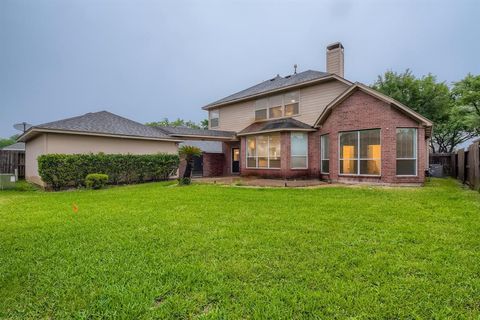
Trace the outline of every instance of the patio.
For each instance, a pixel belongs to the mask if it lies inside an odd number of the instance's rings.
[[[199,183],[215,184],[228,185],[245,186],[258,187],[314,187],[325,186],[332,185],[327,182],[316,179],[305,179],[293,180],[273,179],[269,179],[254,177],[226,176],[228,177],[211,177],[193,178],[192,181]]]

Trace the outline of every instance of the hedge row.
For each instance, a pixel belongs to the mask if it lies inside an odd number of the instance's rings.
[[[179,159],[178,155],[165,154],[139,155],[125,154],[100,154],[75,154],[71,155],[61,154],[48,154],[39,156],[38,160],[39,174],[43,181],[50,187],[56,190],[66,187],[73,186],[80,186],[84,185],[86,176],[91,173],[98,173],[107,174],[109,178],[108,184],[114,184],[133,183],[146,181],[165,180],[175,173],[179,165]]]

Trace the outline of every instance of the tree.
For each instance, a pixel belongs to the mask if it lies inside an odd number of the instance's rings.
[[[200,156],[202,153],[201,149],[197,147],[193,146],[183,145],[183,146],[179,148],[179,153],[180,157],[184,158],[186,162],[186,166],[185,171],[183,175],[183,179],[190,179],[192,174],[193,162],[195,156]]]
[[[18,138],[18,135],[12,135],[11,137],[7,138],[0,138],[0,148],[2,148],[6,146],[8,146],[15,143],[17,138]]]
[[[207,130],[209,125],[209,120],[207,119],[205,119],[201,121],[200,124],[201,128]]]
[[[480,128],[480,75],[474,76],[472,74],[468,74],[465,78],[460,81],[455,82],[452,90],[453,95],[457,105],[462,106],[472,113],[474,124],[476,128]]]
[[[432,152],[452,152],[457,145],[469,139],[475,135],[477,131],[473,125],[471,117],[464,107],[458,105],[455,100],[450,88],[443,82],[438,82],[435,76],[431,74],[418,78],[413,75],[411,71],[407,69],[404,73],[398,73],[391,71],[387,71],[383,76],[379,76],[377,80],[372,87],[377,90],[395,99],[416,111],[434,122],[433,138],[429,141]]]
[[[149,122],[145,124],[148,126],[159,126],[164,127],[168,126],[175,127],[186,127],[196,129],[201,129],[203,126],[203,124],[198,124],[192,121],[188,120],[187,121],[179,118],[173,121],[169,121],[167,117],[162,120],[157,122]]]

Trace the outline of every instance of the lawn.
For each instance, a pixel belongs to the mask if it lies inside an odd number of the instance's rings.
[[[315,189],[259,189],[210,185],[175,186],[170,183],[155,183],[90,191],[70,191],[54,193],[35,191],[0,191],[0,318],[229,318],[360,318],[480,318],[480,193],[462,189],[454,180],[433,180],[423,188],[330,187]],[[74,202],[79,209],[76,213],[72,207]]]

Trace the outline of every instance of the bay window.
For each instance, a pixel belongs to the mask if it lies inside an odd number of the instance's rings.
[[[396,133],[396,175],[403,176],[417,176],[417,128],[397,128]]]
[[[291,168],[295,169],[304,168],[308,168],[308,134],[303,132],[291,132]]]
[[[249,136],[247,138],[247,168],[280,168],[281,163],[280,158],[281,145],[280,140],[280,134],[278,133],[276,134],[265,135]]]
[[[378,128],[373,130],[368,130],[345,132],[340,133],[339,143],[340,165],[340,174],[361,175],[380,175],[381,161],[381,154],[380,131]]]
[[[329,136],[327,135],[322,135],[321,138],[321,173],[325,173],[328,174],[329,172]]]
[[[214,128],[219,126],[219,110],[214,110],[210,111],[210,127]]]

